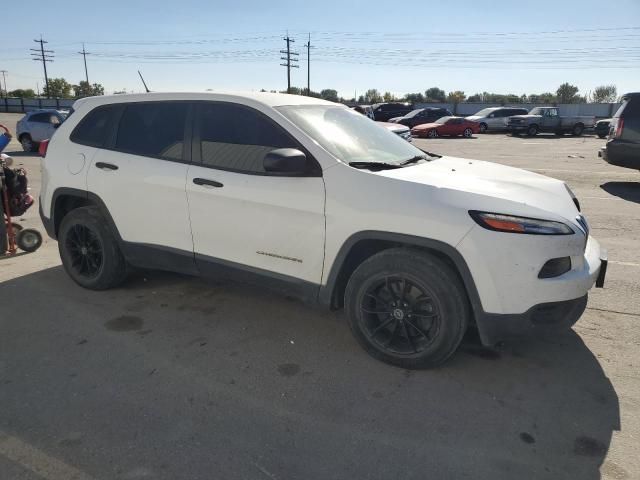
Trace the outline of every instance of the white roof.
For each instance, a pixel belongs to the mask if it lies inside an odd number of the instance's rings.
[[[153,92],[149,93],[108,95],[83,98],[74,103],[74,110],[81,105],[88,104],[92,106],[115,103],[153,101],[186,100],[197,100],[224,101],[245,104],[261,104],[270,107],[289,105],[342,105],[316,98],[297,95],[263,92],[228,92],[223,93],[209,92]]]

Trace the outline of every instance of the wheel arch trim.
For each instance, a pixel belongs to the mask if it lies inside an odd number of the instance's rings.
[[[334,259],[327,276],[327,281],[321,285],[318,295],[318,301],[323,307],[331,308],[334,304],[339,275],[352,248],[360,242],[375,240],[390,242],[406,247],[416,247],[435,251],[449,259],[455,267],[462,280],[475,318],[477,318],[484,313],[476,286],[466,261],[456,248],[444,242],[428,238],[399,233],[370,230],[372,231],[361,231],[353,234],[343,243]]]

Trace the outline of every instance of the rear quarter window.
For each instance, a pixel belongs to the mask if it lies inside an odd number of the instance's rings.
[[[71,133],[70,138],[72,142],[84,145],[96,147],[100,147],[104,146],[113,126],[115,117],[118,111],[119,107],[115,105],[107,105],[98,107],[90,111],[78,124]]]

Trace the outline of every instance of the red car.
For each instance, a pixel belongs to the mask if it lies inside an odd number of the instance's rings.
[[[439,118],[436,122],[418,125],[411,129],[411,135],[424,138],[424,137],[435,138],[441,136],[456,136],[461,135],[468,138],[480,132],[480,124],[466,119],[462,117],[450,116]]]

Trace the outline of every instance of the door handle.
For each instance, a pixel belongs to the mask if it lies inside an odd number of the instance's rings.
[[[108,163],[100,162],[96,162],[95,166],[100,169],[105,170],[117,170],[119,167],[116,165]]]
[[[197,185],[206,186],[219,187],[217,188],[223,187],[223,184],[219,182],[212,180],[201,178],[193,178],[193,183]]]

